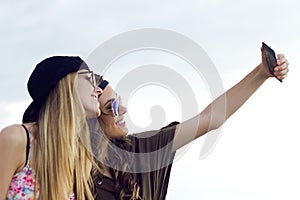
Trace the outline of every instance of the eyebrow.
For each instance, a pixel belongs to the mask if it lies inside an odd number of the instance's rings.
[[[110,98],[112,99],[107,100],[105,104],[104,105],[104,106],[108,104],[109,103],[113,102],[115,99],[118,98],[119,94],[117,93],[116,93],[115,92],[116,98]]]
[[[109,103],[113,102],[115,99],[116,98],[112,98],[108,100],[104,105],[105,106]]]

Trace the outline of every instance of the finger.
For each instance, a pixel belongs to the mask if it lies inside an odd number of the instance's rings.
[[[277,58],[280,59],[285,59],[285,55],[283,54],[277,54]]]
[[[285,60],[284,62],[274,68],[274,71],[281,71],[287,69],[288,69],[289,62],[287,61],[289,60]]]
[[[277,54],[277,64],[279,65],[286,61],[284,54]]]
[[[282,80],[286,78],[287,76],[287,74],[283,75],[285,76],[277,76],[278,79]]]
[[[280,72],[288,69],[288,67],[285,63],[284,65],[281,65],[274,68],[274,72]]]
[[[274,75],[278,77],[279,76],[283,76],[287,74],[289,70],[290,69],[286,68],[284,69],[279,71],[275,71],[274,74]]]
[[[265,51],[264,53],[262,46],[261,48],[261,52],[262,60],[265,60],[266,58]]]

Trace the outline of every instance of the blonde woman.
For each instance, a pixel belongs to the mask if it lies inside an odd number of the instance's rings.
[[[0,134],[0,199],[49,199],[53,200],[68,199],[94,199],[90,187],[92,182],[90,172],[93,162],[92,156],[90,154],[89,133],[87,125],[86,118],[99,116],[101,112],[99,109],[98,97],[103,91],[95,85],[95,77],[86,64],[81,58],[68,56],[56,56],[47,58],[38,64],[31,75],[28,82],[28,90],[33,100],[25,112],[23,118],[23,124],[10,126],[3,129]]]

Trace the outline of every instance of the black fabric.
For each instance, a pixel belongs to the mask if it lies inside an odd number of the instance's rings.
[[[30,146],[30,139],[29,132],[25,125],[23,123],[22,125],[26,132],[27,137],[26,152],[26,156],[25,167],[27,165],[28,161]]]
[[[66,76],[67,74],[75,72],[81,69],[89,69],[87,65],[80,57],[76,56],[54,56],[45,59],[36,65],[34,70],[30,76],[27,86],[29,93],[33,100],[33,101],[26,110],[23,116],[23,123],[33,122],[37,121],[40,109],[43,104],[46,100],[51,90],[56,86],[60,79]]]
[[[130,135],[126,136],[131,140],[133,147],[133,151],[136,153],[142,153],[133,159],[135,159],[131,168],[137,172],[133,174],[135,179],[138,183],[140,187],[140,193],[141,199],[146,200],[164,200],[166,197],[172,165],[173,160],[176,152],[172,152],[172,144],[174,137],[176,125],[179,122],[174,122],[169,125],[158,131],[150,131],[137,134]],[[109,186],[105,186],[105,184],[110,185],[114,181],[107,177],[104,179],[102,178],[106,176],[100,175],[101,178],[98,177],[94,182],[96,195],[95,199],[100,200],[109,199],[115,200],[114,187]],[[101,182],[101,184],[97,184],[99,180],[106,180]],[[151,154],[147,153],[151,152]]]
[[[110,178],[100,173],[99,172],[95,180],[94,181],[94,188],[96,192],[96,198],[94,199],[101,200],[117,200],[114,193],[114,181]]]
[[[171,126],[170,125],[163,129],[157,134],[153,131],[146,132],[139,134],[137,134],[139,138],[134,140],[134,147],[136,148],[136,152],[146,153],[148,154],[141,154],[138,161],[140,167],[141,165],[144,171],[148,167],[150,167],[148,172],[136,173],[135,176],[140,186],[140,195],[143,200],[163,200],[166,198],[170,175],[175,152],[172,152],[172,147],[175,131],[175,129],[177,122],[173,122]],[[152,152],[151,155],[147,153]]]
[[[103,80],[99,85],[99,86],[103,91],[105,88],[109,83],[107,80]]]

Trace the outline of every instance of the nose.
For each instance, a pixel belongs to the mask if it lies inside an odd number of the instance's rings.
[[[121,105],[119,105],[119,111],[120,115],[124,115],[127,111],[127,108],[125,106]]]
[[[98,97],[103,93],[103,90],[99,87],[95,85],[95,87],[94,88],[96,93]]]

